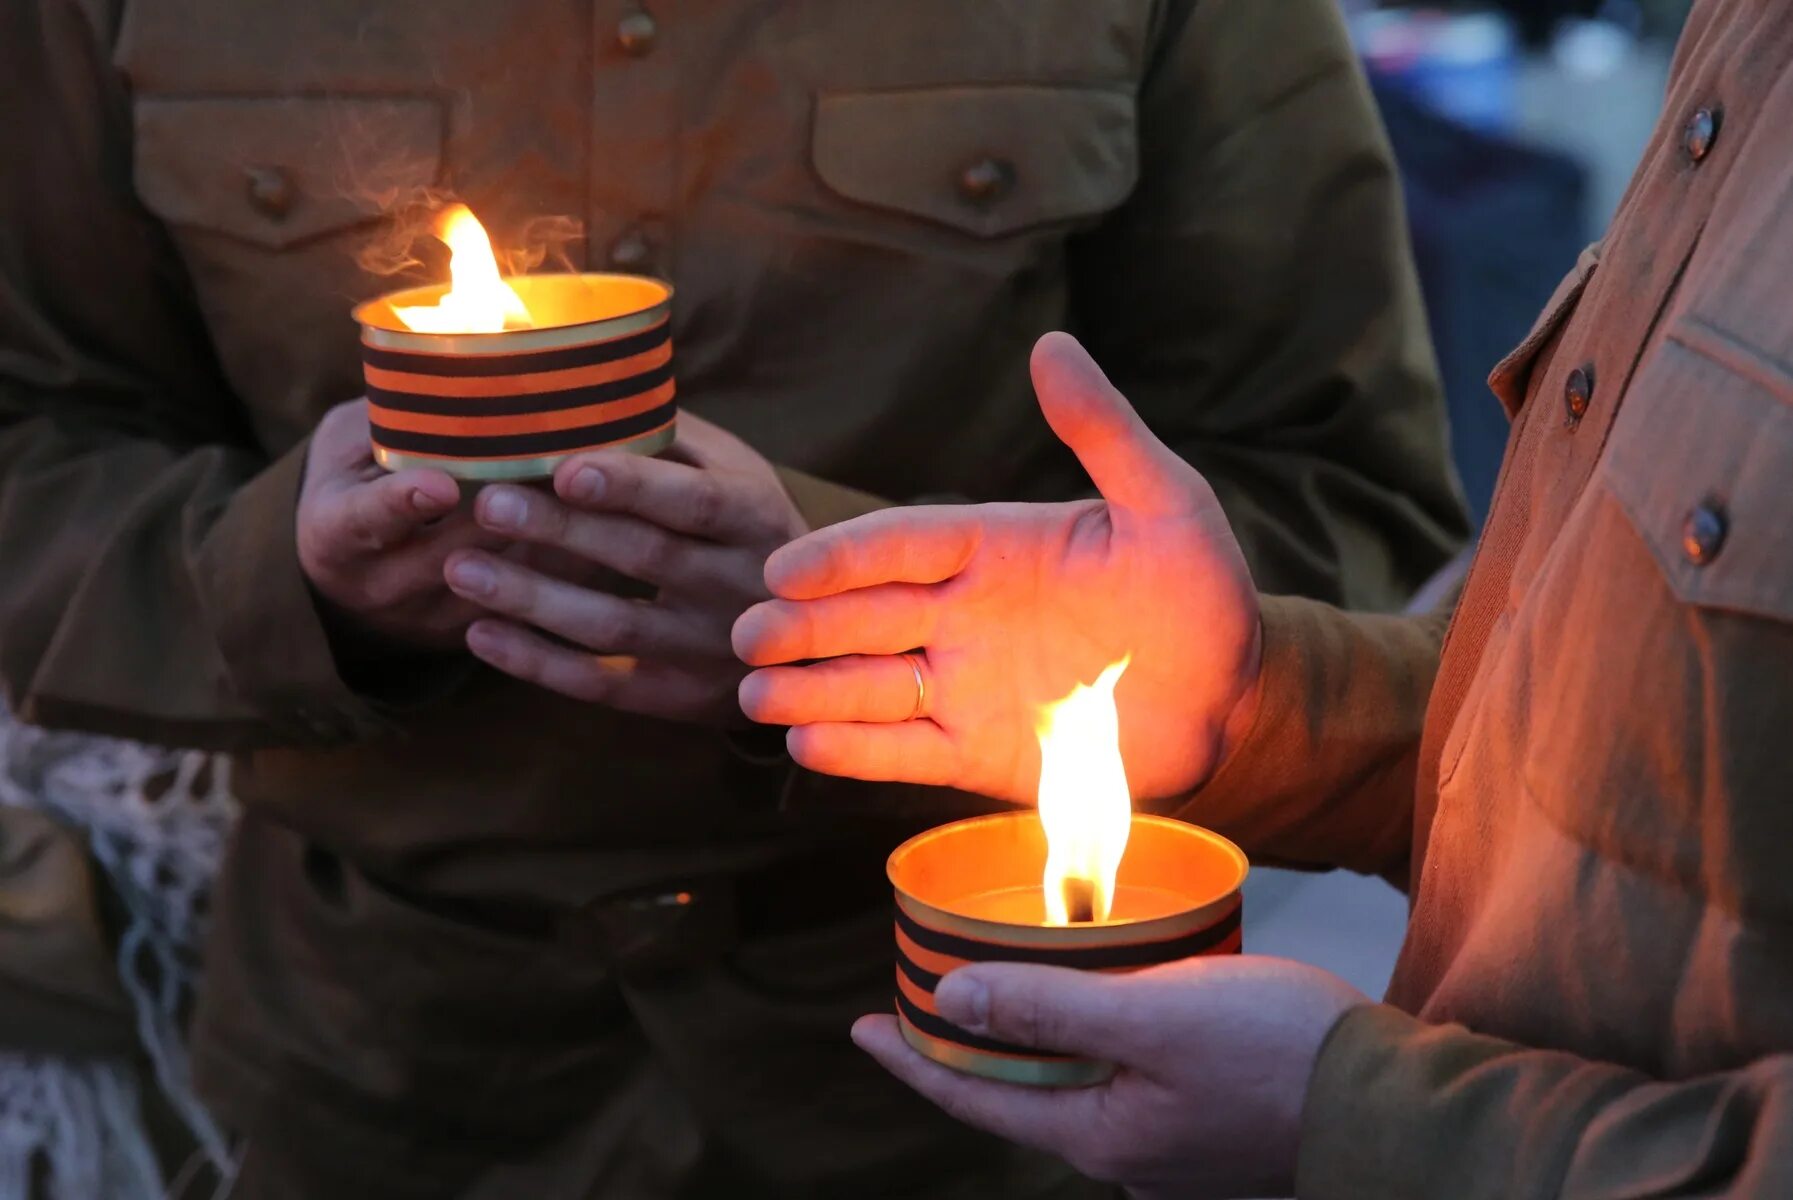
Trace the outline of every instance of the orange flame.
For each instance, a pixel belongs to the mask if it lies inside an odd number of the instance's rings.
[[[435,235],[450,247],[450,287],[436,305],[395,307],[394,312],[410,330],[437,334],[490,333],[533,326],[532,316],[514,289],[502,281],[486,230],[465,204],[454,204],[437,219]]]
[[[1131,659],[1123,659],[1106,668],[1092,686],[1077,685],[1066,698],[1043,708],[1037,730],[1042,753],[1042,770],[1037,803],[1049,845],[1043,884],[1048,922],[1057,925],[1109,918],[1117,873],[1131,830],[1130,794],[1120,753],[1118,719],[1113,690]]]

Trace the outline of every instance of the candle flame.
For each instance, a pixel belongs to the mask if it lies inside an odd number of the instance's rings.
[[[411,330],[437,334],[490,333],[533,326],[532,316],[516,292],[502,280],[486,230],[465,204],[456,204],[443,211],[436,224],[435,235],[450,248],[450,287],[436,305],[395,307],[396,316]]]
[[[1108,666],[1091,686],[1079,684],[1063,700],[1043,707],[1037,731],[1043,757],[1037,804],[1049,847],[1043,883],[1048,923],[1062,925],[1077,920],[1106,920],[1109,915],[1116,877],[1131,829],[1130,794],[1120,753],[1118,716],[1114,695],[1115,686],[1131,659],[1125,658]]]

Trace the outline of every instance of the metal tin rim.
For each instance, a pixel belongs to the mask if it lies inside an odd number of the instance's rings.
[[[1151,814],[1133,814],[1132,821],[1175,828],[1180,836],[1193,836],[1212,843],[1234,861],[1238,871],[1229,889],[1188,909],[1162,917],[1139,920],[1113,920],[1065,926],[1047,926],[1006,922],[963,915],[913,896],[897,879],[898,860],[920,845],[969,826],[1038,818],[1035,811],[1026,810],[975,817],[938,826],[904,841],[887,858],[887,874],[899,902],[917,918],[939,930],[981,942],[1036,947],[1092,946],[1165,940],[1206,927],[1226,914],[1236,903],[1250,868],[1247,856],[1237,845],[1218,833],[1190,823]]]
[[[595,321],[492,333],[441,334],[398,329],[372,322],[368,316],[376,306],[388,306],[410,294],[436,291],[442,285],[421,285],[377,296],[354,307],[351,314],[362,329],[362,341],[369,346],[427,354],[498,355],[567,347],[619,338],[648,329],[669,318],[675,290],[670,282],[657,277],[608,272],[546,272],[528,276],[532,279],[559,278],[596,280],[613,279],[652,283],[664,291],[661,300],[647,308]]]
[[[897,1018],[902,1035],[909,1045],[927,1058],[964,1073],[1018,1085],[1038,1087],[1085,1087],[1105,1082],[1116,1074],[1116,1065],[1104,1061],[1084,1059],[1035,1059],[996,1055],[960,1046],[937,1039],[917,1029],[899,1014]]]
[[[391,472],[414,468],[437,469],[457,479],[477,482],[494,482],[550,478],[560,464],[573,457],[600,449],[615,449],[643,455],[654,455],[672,444],[676,436],[676,424],[669,424],[635,438],[551,455],[517,459],[466,459],[444,458],[393,451],[377,444],[373,446],[374,458],[381,467]]]

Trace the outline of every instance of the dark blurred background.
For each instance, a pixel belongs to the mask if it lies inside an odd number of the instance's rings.
[[[1415,248],[1450,408],[1455,454],[1477,521],[1485,515],[1506,434],[1506,420],[1484,386],[1488,370],[1524,333],[1553,286],[1611,217],[1657,115],[1673,45],[1693,0],[1508,0],[1504,3],[1403,5],[1344,0],[1403,170]]]

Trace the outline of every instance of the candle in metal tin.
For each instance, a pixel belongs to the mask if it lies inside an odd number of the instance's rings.
[[[1113,1065],[1003,1043],[959,1028],[938,1015],[933,994],[943,974],[971,962],[1014,961],[1102,971],[1127,971],[1195,956],[1240,952],[1242,944],[1242,885],[1249,867],[1244,853],[1219,834],[1170,818],[1131,813],[1122,766],[1113,691],[1124,661],[1047,711],[1041,726],[1042,768],[1039,809],[963,820],[925,832],[898,847],[887,863],[897,902],[897,1010],[902,1034],[915,1049],[946,1066],[1007,1082],[1044,1086],[1084,1086],[1112,1076]]]
[[[467,480],[543,478],[572,454],[612,445],[652,454],[672,443],[676,419],[670,316],[673,288],[659,279],[617,274],[538,274],[501,278],[484,231],[464,206],[454,206],[438,224],[438,235],[451,246],[451,283],[412,288],[379,297],[353,310],[362,330],[362,351],[375,459],[389,470],[428,465]]]

